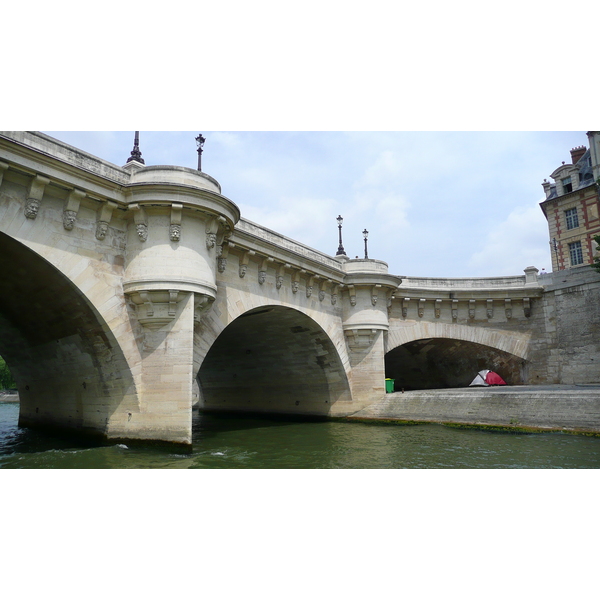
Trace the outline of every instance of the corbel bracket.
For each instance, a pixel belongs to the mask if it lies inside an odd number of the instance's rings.
[[[353,285],[348,285],[349,298],[351,306],[356,306],[356,295],[355,286]]]
[[[65,203],[63,211],[63,225],[64,229],[71,231],[74,227],[80,206],[80,201],[87,195],[84,191],[77,189],[73,189],[70,193]]]
[[[182,218],[183,204],[178,203],[174,203],[171,205],[170,226],[169,233],[171,241],[175,242],[179,242],[181,237],[182,225]]]
[[[226,269],[227,263],[227,259],[229,252],[230,248],[229,244],[226,243],[221,246],[221,251],[218,257],[217,264],[218,272],[223,273]]]
[[[259,265],[258,280],[259,284],[262,285],[264,284],[266,280],[268,262],[269,263],[274,261],[274,259],[270,257],[265,257],[261,262],[260,267]]]
[[[25,206],[25,216],[29,219],[35,219],[37,216],[41,202],[46,186],[50,183],[49,179],[40,175],[36,175],[31,181]]]
[[[246,250],[242,255],[240,259],[239,268],[239,277],[242,278],[245,276],[249,262],[250,256],[256,255],[256,252],[252,250]]]
[[[147,241],[148,233],[147,216],[145,210],[137,203],[129,205],[129,209],[133,211],[134,221],[138,238],[143,242]]]
[[[287,264],[282,264],[278,267],[276,277],[276,289],[281,289],[284,279],[285,275],[285,271],[286,269],[290,269],[290,265],[286,263]]]
[[[99,240],[104,240],[106,236],[111,218],[113,210],[117,207],[116,203],[109,201],[105,201],[102,205],[97,217],[95,237]]]
[[[373,306],[376,306],[378,299],[378,294],[381,288],[382,288],[381,284],[377,284],[372,287],[371,294],[371,301]]]

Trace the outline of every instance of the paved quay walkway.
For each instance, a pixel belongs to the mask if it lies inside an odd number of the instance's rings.
[[[510,428],[530,428],[543,430],[556,429],[580,432],[600,433],[600,384],[584,385],[556,385],[475,387],[398,392],[387,394],[381,400],[354,414],[350,418],[376,420],[418,421],[427,422],[498,426]]]

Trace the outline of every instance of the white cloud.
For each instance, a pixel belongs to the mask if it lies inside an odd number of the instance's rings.
[[[264,206],[244,205],[243,217],[254,222],[316,249],[333,255],[337,249],[337,239],[335,225],[335,221],[332,217],[335,212],[336,201],[329,198],[319,198],[297,197],[292,200],[284,197],[275,205]],[[330,247],[326,247],[328,241],[331,242]]]
[[[518,207],[511,212],[505,220],[495,225],[491,224],[492,230],[487,234],[483,247],[471,255],[469,266],[475,276],[511,275],[520,274],[527,266],[535,266],[539,269],[551,270],[547,223],[538,205]]]

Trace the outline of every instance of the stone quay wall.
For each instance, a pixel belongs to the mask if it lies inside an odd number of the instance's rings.
[[[378,402],[352,415],[354,419],[409,421],[507,427],[512,428],[530,428],[543,430],[556,429],[585,433],[600,433],[600,386],[513,386],[505,388],[468,388],[416,391],[388,394]]]

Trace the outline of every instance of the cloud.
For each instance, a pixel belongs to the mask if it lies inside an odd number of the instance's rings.
[[[487,234],[483,247],[472,254],[468,264],[474,276],[507,275],[513,275],[520,274],[527,266],[535,266],[539,269],[544,268],[550,271],[551,265],[547,224],[538,205],[518,207],[511,212],[505,220],[499,223]]]
[[[266,206],[244,205],[244,212],[243,217],[263,226],[318,250],[334,255],[337,248],[337,227],[334,217],[335,213],[336,201],[328,198],[293,197],[280,199],[277,203]]]

